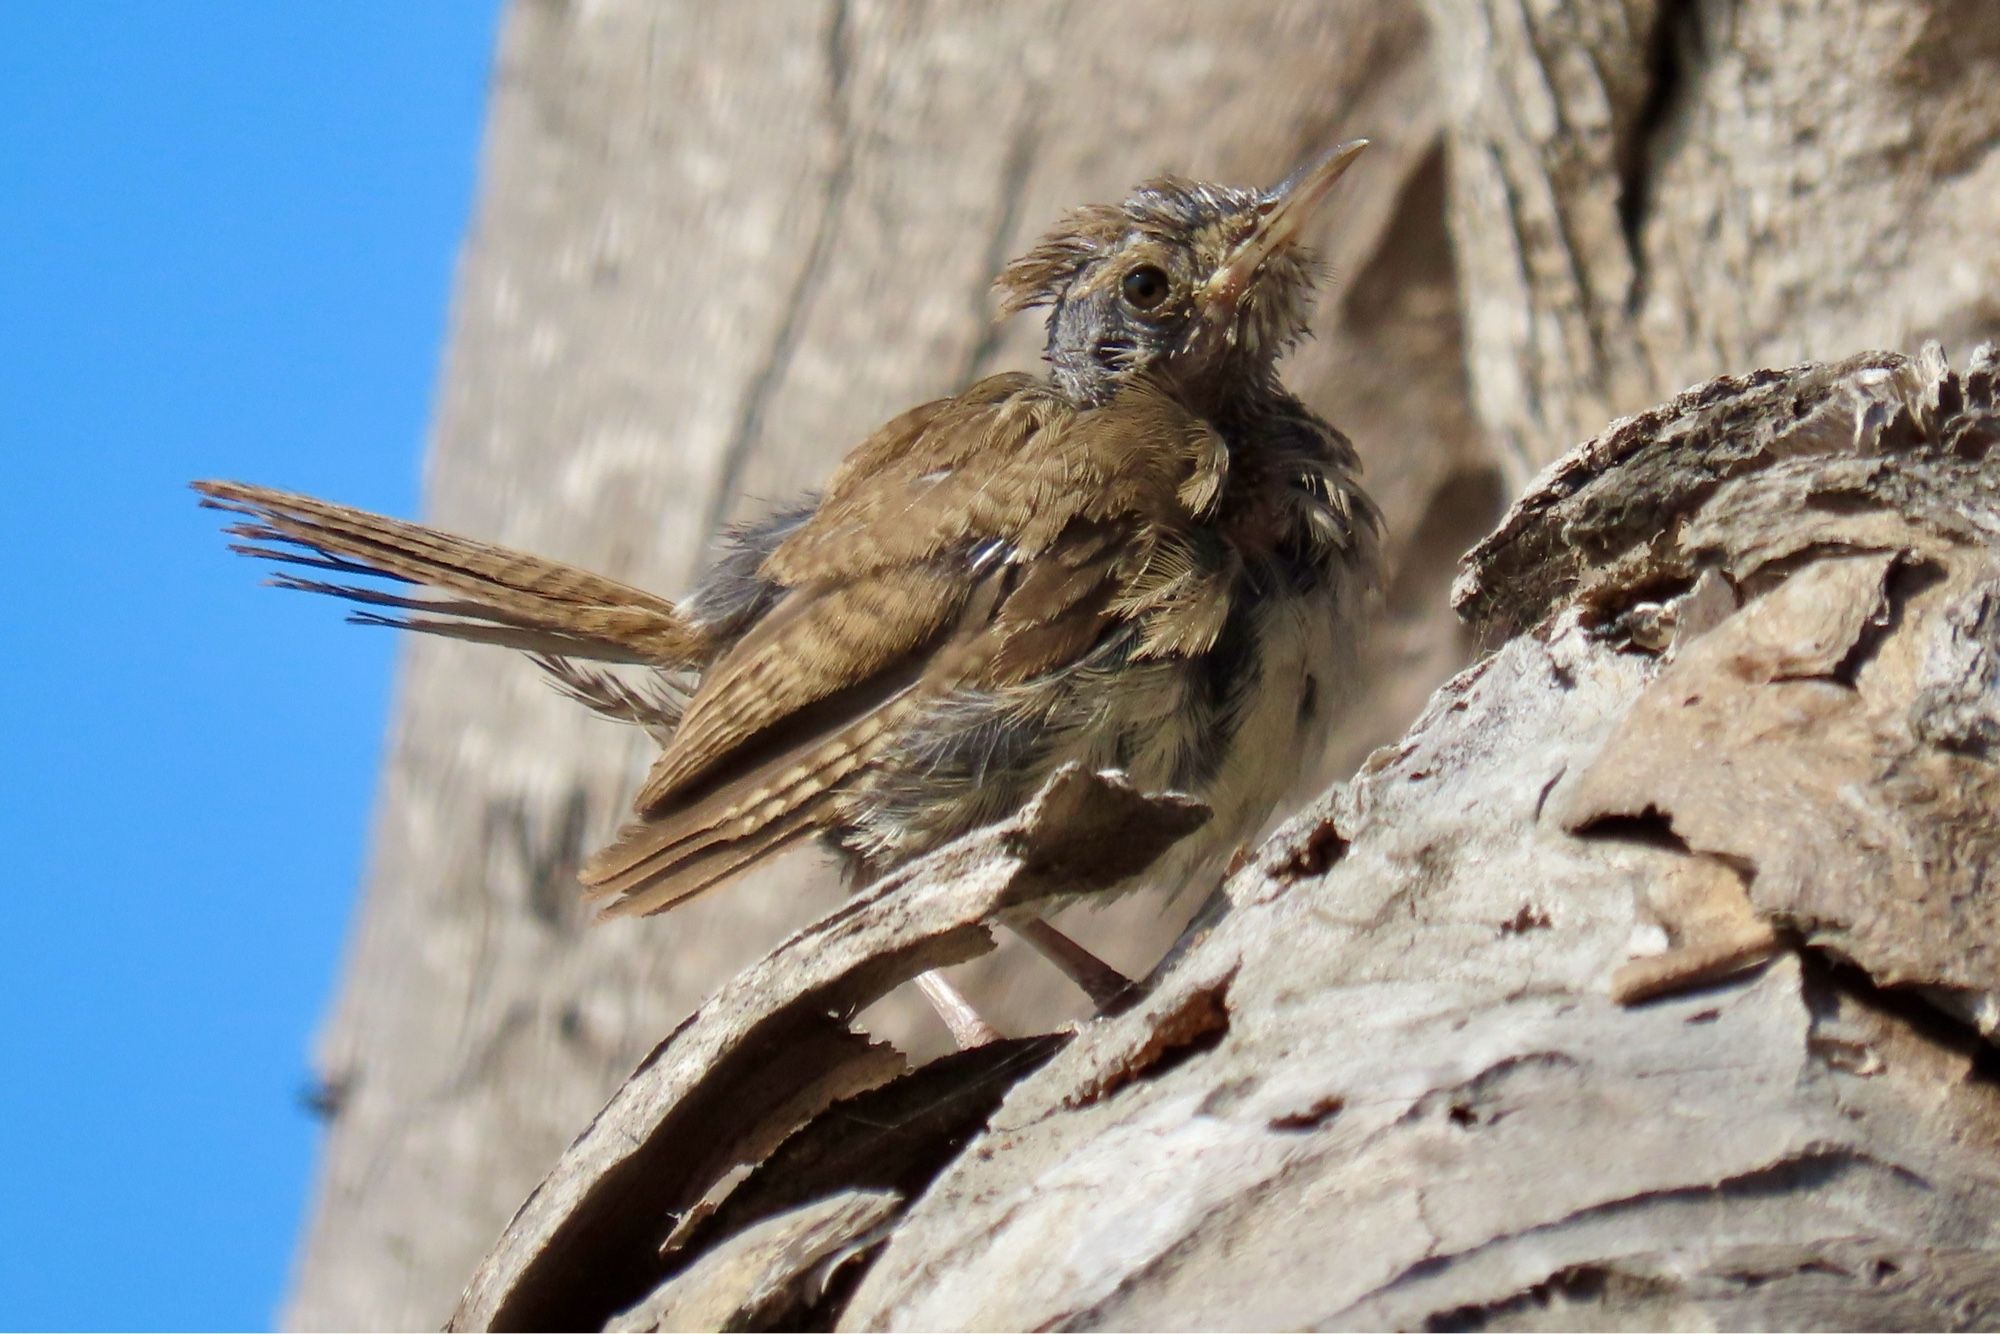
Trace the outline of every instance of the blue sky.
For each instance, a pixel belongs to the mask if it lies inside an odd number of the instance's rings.
[[[267,481],[407,514],[413,510],[455,259],[472,197],[498,0],[0,4],[0,557],[7,587],[0,671],[0,831],[10,883],[0,895],[0,1154],[0,1327],[262,1327],[276,1318],[319,1133],[299,1099],[350,921],[389,693],[393,638],[344,628],[323,604],[258,588],[259,568],[224,554],[214,517],[195,509],[184,483],[215,474]]]

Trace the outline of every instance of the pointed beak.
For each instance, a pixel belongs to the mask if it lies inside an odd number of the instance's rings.
[[[1364,138],[1341,143],[1298,170],[1265,194],[1257,206],[1257,217],[1253,230],[1243,239],[1206,284],[1209,310],[1219,315],[1230,314],[1250,286],[1260,265],[1270,256],[1296,240],[1336,181],[1346,172],[1370,142]]]

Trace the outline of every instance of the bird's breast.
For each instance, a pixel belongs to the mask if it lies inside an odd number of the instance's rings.
[[[846,796],[847,824],[833,835],[863,866],[890,866],[1011,814],[1065,763],[1121,772],[1142,789],[1185,791],[1209,804],[1213,817],[1148,879],[1192,883],[1202,868],[1256,835],[1290,795],[1323,780],[1323,739],[1351,693],[1361,621],[1375,563],[1375,515],[1355,480],[1351,447],[1330,427],[1300,410],[1248,429],[1210,435],[1229,446],[1216,471],[1217,488],[1179,510],[1165,508],[1064,530],[1059,542],[999,554],[1008,567],[993,625],[1020,624],[999,669],[924,702]]]
[[[1227,855],[1256,836],[1290,798],[1301,797],[1324,781],[1322,759],[1330,722],[1343,710],[1355,681],[1359,591],[1346,581],[1319,579],[1300,591],[1297,585],[1281,583],[1244,602],[1241,647],[1217,644],[1221,652],[1189,664],[1183,707],[1172,712],[1174,764],[1140,765],[1133,776],[1140,785],[1176,788],[1200,797],[1214,814],[1175,856],[1180,875]]]
[[[838,840],[870,863],[898,862],[1013,812],[1064,763],[1122,772],[1141,789],[1182,791],[1201,798],[1214,813],[1148,880],[1189,883],[1261,830],[1288,797],[1324,779],[1319,762],[1327,729],[1349,694],[1364,580],[1341,573],[1293,580],[1268,569],[1241,575],[1224,629],[1205,652],[1153,660],[1136,656],[1134,639],[1114,637],[1082,661],[999,691],[965,691],[935,702],[854,793],[852,826]]]

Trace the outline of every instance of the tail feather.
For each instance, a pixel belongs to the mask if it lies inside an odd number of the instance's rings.
[[[348,619],[525,650],[573,698],[604,715],[642,726],[668,746],[682,721],[690,679],[719,648],[666,600],[582,570],[415,524],[295,494],[230,482],[197,482],[203,506],[243,517],[228,528],[235,552],[285,565],[270,581],[278,587],[338,598],[355,606]],[[827,736],[811,731],[794,745],[744,762],[743,770],[696,799],[630,825],[583,869],[589,896],[605,900],[606,917],[656,913],[733,878],[756,861],[823,827],[829,819],[829,790],[882,744],[880,717],[862,717]],[[657,669],[647,684],[631,682],[578,661],[639,664]],[[379,587],[346,579],[392,581]]]
[[[756,862],[817,831],[819,825],[814,812],[809,809],[796,812],[789,818],[752,829],[742,836],[710,846],[699,858],[683,862],[674,874],[655,877],[620,895],[603,908],[601,917],[644,916],[666,911],[705,891],[725,883]]]
[[[829,798],[842,781],[874,759],[893,739],[892,721],[923,697],[911,690],[831,737],[822,737],[774,757],[698,801],[627,824],[612,844],[590,857],[579,874],[588,899],[611,899],[606,915],[659,912],[725,881],[763,854],[833,822]]]
[[[536,652],[532,658],[563,694],[602,716],[641,727],[664,747],[678,728],[686,706],[686,694],[668,678],[658,677],[642,685],[574,661],[569,657]]]
[[[407,618],[360,612],[355,620],[517,648],[548,655],[644,664],[675,671],[700,665],[713,649],[668,600],[575,567],[311,497],[228,481],[195,482],[205,507],[246,517],[226,531],[242,540],[231,548],[242,554],[345,575],[385,578],[430,589],[447,596],[430,599],[282,574],[274,580],[280,586],[339,597],[352,602],[415,613]]]

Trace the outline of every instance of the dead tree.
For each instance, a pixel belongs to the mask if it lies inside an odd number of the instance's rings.
[[[705,6],[516,3],[496,71],[480,220],[466,254],[425,517],[672,592],[737,505],[811,485],[868,424],[984,371],[1033,359],[1033,330],[991,328],[984,283],[1056,211],[1165,167],[1245,181],[1273,177],[1315,145],[1367,133],[1380,148],[1323,240],[1340,282],[1291,378],[1360,442],[1394,539],[1375,690],[1328,764],[1332,777],[1396,734],[1468,649],[1445,604],[1453,564],[1534,470],[1607,421],[1726,371],[1984,335],[2000,302],[1991,230],[2000,14],[1959,0],[1594,0],[1317,6],[1299,2],[918,7],[862,0]],[[1189,1216],[1234,1141],[1201,1148],[1209,1121],[1275,1126],[1285,1160],[1373,1124],[1360,1105],[1277,1107],[1309,1067],[1277,1038],[1288,1013],[1352,1004],[1351,1062],[1399,1049],[1391,1019],[1422,1008],[1370,971],[1398,947],[1440,1007],[1469,1003],[1507,948],[1530,960],[1524,995],[1548,986],[1623,1034],[1624,1079],[1747,1016],[1809,1013],[1808,1055],[1847,1049],[1898,1071],[1854,1086],[1924,1106],[1899,1153],[1981,1098],[1978,984],[1924,984],[1825,937],[1769,870],[1610,766],[1593,812],[1558,782],[1527,829],[1623,880],[1573,899],[1498,862],[1480,890],[1422,840],[1444,776],[1402,753],[1476,707],[1543,709],[1553,738],[1573,705],[1623,713],[1725,631],[1778,613],[1819,578],[1872,608],[1848,644],[1867,650],[1796,678],[1864,694],[1903,629],[1957,615],[1972,681],[1992,623],[1944,609],[1980,539],[1921,530],[1834,557],[1757,558],[1765,528],[1642,556],[1636,515],[1717,518],[1706,493],[1646,492],[1647,418],[1605,436],[1564,497],[1527,498],[1483,557],[1473,605],[1505,645],[1231,889],[1248,900],[1188,952],[1149,1005],[1050,1054],[1027,1043],[999,1076],[939,1071],[967,1128],[1033,1063],[979,1144],[1031,1139],[1084,1173],[1152,1129],[1112,1118],[1235,1055],[1269,1066],[1181,1124]],[[434,1322],[524,1197],[643,1055],[773,942],[839,906],[831,885],[802,859],[656,928],[590,930],[572,898],[569,868],[617,819],[641,746],[578,713],[523,670],[453,645],[410,647],[366,900],[321,1066],[340,1098],[289,1320],[306,1327]],[[1481,1302],[1602,1300],[1723,1301],[1674,1255],[1506,1286],[1532,1266],[1497,1245],[1485,1288],[1455,1264],[1363,1290],[1283,1278],[1282,1256],[1340,1256],[1393,1210],[1457,1228],[1461,1200],[1383,1188],[1337,1232],[1285,1233],[1262,1269],[1271,1320],[1394,1323]],[[802,1234],[860,1254],[802,1297],[778,1269],[760,1319],[945,1320],[938,1276],[991,1221],[953,1193],[976,1159],[960,1157],[912,1210],[907,1185],[843,1186]],[[1675,866],[1674,896],[1721,914],[1740,951],[1773,925],[1781,961],[1692,1009],[1616,1009],[1603,991],[1640,910],[1654,868]],[[1909,426],[1865,423],[1887,457],[1928,460],[1967,404],[1923,403],[1941,375],[1880,360],[1714,390],[1775,433],[1758,392],[1821,404],[1808,455],[1834,460],[1844,395],[1907,408]],[[1127,1287],[994,1271],[970,1322],[1164,1320],[1199,1273],[1165,1250]],[[1486,1134],[1477,1088],[1429,1132],[1593,1174],[1554,1095],[1565,1069],[1527,1060],[1490,1081],[1543,1110],[1491,1123],[1556,1136],[1534,1154]],[[1072,922],[1127,966],[1144,968],[1179,929],[1140,902]],[[1869,1202],[1902,1180],[1832,1149],[1748,1175],[1739,1194],[1838,1176]],[[1355,935],[1287,973],[1253,967],[1253,928],[1285,915]],[[1412,858],[1433,867],[1435,907],[1523,890],[1500,918],[1425,925],[1387,891]],[[971,977],[1015,1032],[1058,1022],[1031,962]],[[582,1313],[505,1270],[503,1244],[460,1313],[471,1324],[525,1309]],[[1315,1172],[1281,1168],[1255,1193],[1230,1192],[1261,1169],[1247,1161],[1214,1190],[1215,1216],[1282,1215]],[[688,1223],[677,1253],[711,1276],[734,1258],[753,1199]],[[785,1117],[889,1074],[894,1060],[821,1033],[827,1082]],[[1345,1095],[1365,1100],[1448,1079],[1419,1047],[1399,1082]],[[1717,451],[1739,438],[1681,399],[1665,410]],[[1647,496],[1633,515],[1572,522],[1576,497]],[[1877,1291],[1934,1300],[1891,1246]],[[1625,1136],[1628,1164],[1671,1163],[1680,1141]],[[1693,1218],[1736,1186],[1660,1187]],[[638,1261],[610,1290],[638,1302],[665,1269]],[[1064,887],[1025,870],[988,907]],[[1941,1234],[1901,1224],[1868,1235],[1921,1252]],[[1939,1229],[1983,1187],[1953,1170]],[[1775,458],[1711,479],[1757,495]],[[872,993],[901,965],[838,985],[845,1004]],[[1762,818],[1709,793],[1703,820]],[[1848,1280],[1801,1269],[1777,1297]],[[911,1048],[911,1026],[877,1010],[875,1030]],[[949,948],[974,953],[984,932],[967,917]],[[1149,1056],[1118,1045],[1141,1031],[1167,1035]],[[1539,661],[1550,675],[1540,704],[1521,682]],[[1958,1243],[1974,1268],[1990,1242],[1972,1229]],[[1560,687],[1562,664],[1610,673]]]
[[[456,1328],[963,1328],[1990,1327],[2000,1308],[2000,845],[2000,357],[1983,348],[1963,374],[1886,353],[1716,381],[1618,425],[1548,470],[1468,562],[1457,600],[1504,644],[1439,691],[1410,733],[1274,838],[1136,1008],[1067,1033],[983,1047],[900,1074],[901,1054],[854,1033],[845,1018],[917,971],[991,948],[988,924],[1015,908],[1110,883],[1183,833],[1200,812],[1072,772],[1015,821],[948,849],[801,932],[703,1007],[645,1062],[517,1215],[465,1294]]]

